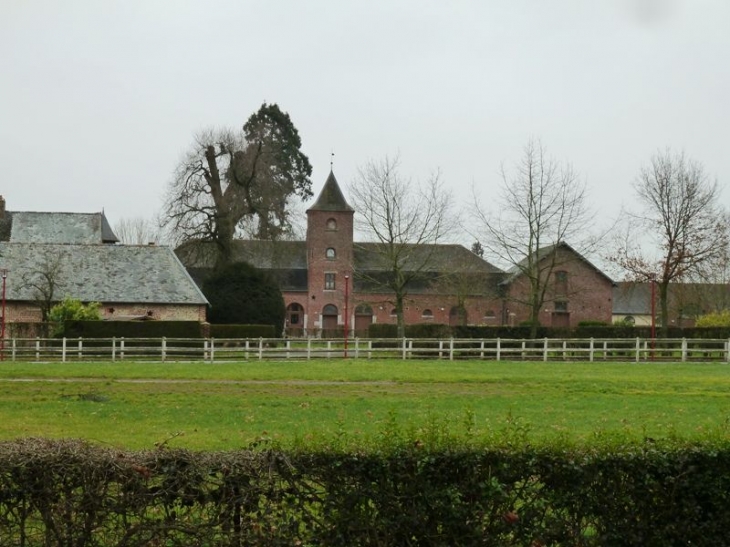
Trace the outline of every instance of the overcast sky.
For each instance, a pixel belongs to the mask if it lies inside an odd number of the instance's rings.
[[[314,192],[320,190],[330,169],[330,152],[334,151],[334,172],[344,188],[366,161],[400,153],[402,173],[420,180],[437,168],[465,207],[474,185],[486,200],[500,190],[500,166],[515,163],[528,139],[538,137],[556,159],[569,161],[587,183],[590,201],[606,222],[632,201],[631,185],[639,170],[657,150],[672,147],[698,160],[725,187],[730,179],[730,2],[726,0],[511,0],[306,1],[0,0],[0,189],[9,210],[94,212],[104,209],[113,225],[122,218],[156,215],[174,167],[198,130],[211,126],[239,127],[264,101],[277,103],[290,114],[313,166]],[[730,204],[730,187],[723,192],[724,205]]]

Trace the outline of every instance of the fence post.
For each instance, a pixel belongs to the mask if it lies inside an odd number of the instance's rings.
[[[726,362],[730,363],[730,339],[728,339],[727,346],[726,358]],[[14,348],[14,344],[13,342],[13,346]],[[14,339],[13,340],[14,342]],[[14,360],[14,357],[13,358]]]
[[[681,362],[685,362],[687,358],[687,342],[686,338],[683,338],[682,341]]]
[[[204,361],[207,361],[208,359],[208,343],[209,345],[208,339],[204,339],[203,342],[203,357]]]
[[[38,361],[40,360],[40,338],[36,337],[36,345],[35,349],[36,351],[35,356],[35,360]]]
[[[247,338],[245,341],[245,346],[244,344],[245,350],[246,350],[244,354],[245,360],[248,360],[249,358],[250,341]]]
[[[16,359],[16,338],[12,338],[11,347],[12,348],[11,353],[11,360],[14,362]]]
[[[548,361],[548,338],[546,337],[544,338],[543,347],[543,361],[546,362]]]
[[[636,354],[635,359],[637,363],[640,361],[640,339],[638,336],[636,339],[636,345],[635,350]]]
[[[501,339],[499,338],[497,338],[496,343],[496,360],[499,361],[501,360]]]
[[[402,360],[405,360],[406,358],[407,346],[407,342],[405,336],[402,340]]]
[[[439,359],[442,359],[443,355],[443,340],[439,340],[439,351],[438,353]]]
[[[450,338],[449,351],[449,360],[452,361],[454,360],[454,338],[452,337]]]
[[[120,360],[124,360],[125,352],[125,341],[123,336],[120,341]]]
[[[78,351],[77,355],[79,360],[82,360],[83,356],[83,347],[82,338],[79,338],[78,341]]]
[[[111,354],[112,362],[114,362],[116,357],[116,339],[114,336],[112,339],[112,343]]]
[[[485,340],[483,339],[481,340],[480,349],[480,359],[484,359]]]
[[[286,341],[286,359],[288,359],[290,358],[290,354],[291,342],[288,338]]]
[[[603,359],[606,360],[608,359],[608,353],[607,349],[608,345],[608,342],[604,340],[603,345]]]
[[[310,360],[311,358],[311,344],[312,340],[311,336],[308,336],[307,339],[307,360]]]
[[[66,361],[66,337],[63,337],[62,340],[62,362],[65,363]]]
[[[215,358],[215,349],[214,338],[212,337],[211,336],[209,345],[210,349],[210,359],[211,363],[213,363]]]
[[[370,359],[372,358],[372,340],[368,340],[368,347],[367,358]]]
[[[260,337],[259,340],[259,347],[258,352],[259,360],[262,360],[263,358],[263,337]]]
[[[165,362],[166,358],[166,337],[163,336],[161,342],[161,358],[162,362]]]
[[[590,339],[589,359],[590,363],[594,361],[594,339],[592,336]]]
[[[563,349],[562,353],[562,357],[563,361],[566,361],[567,359],[566,357],[567,353],[566,348],[567,350],[567,341],[565,340],[563,340],[562,345],[562,349]]]

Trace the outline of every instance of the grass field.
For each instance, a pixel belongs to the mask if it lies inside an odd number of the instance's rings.
[[[158,443],[194,449],[229,449],[245,447],[259,438],[269,438],[286,445],[299,442],[367,443],[396,430],[418,437],[446,431],[481,438],[513,436],[518,442],[545,442],[557,438],[578,443],[614,436],[699,438],[730,433],[730,367],[722,364],[629,364],[407,361],[394,360],[356,361],[330,359],[304,362],[214,364],[104,363],[30,364],[4,363],[0,366],[0,439],[32,436],[84,438],[99,443],[134,449],[152,448]]]

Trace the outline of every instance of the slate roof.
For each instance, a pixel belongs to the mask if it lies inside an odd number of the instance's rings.
[[[55,293],[59,299],[69,296],[85,302],[96,301],[108,303],[187,304],[206,305],[207,301],[178,259],[171,248],[162,246],[61,244],[55,243],[27,243],[5,242],[0,244],[0,268],[8,269],[6,296],[8,300],[24,301],[35,300],[33,288],[24,284],[23,280],[37,276],[39,271],[48,270],[46,264],[54,260],[59,260],[58,288]]]
[[[45,212],[29,212],[7,211],[0,223],[0,241],[9,241],[17,243],[44,243],[89,244],[117,243],[118,239],[112,230],[103,212],[99,213],[67,213]]]
[[[278,281],[282,290],[289,291],[306,291],[308,287],[307,250],[305,241],[280,241],[236,240],[232,246],[233,262],[245,261],[257,268],[270,272]],[[479,257],[461,245],[451,244],[440,245],[411,245],[406,247],[405,251],[408,256],[406,266],[409,262],[416,267],[426,262],[427,266],[423,271],[421,284],[425,286],[436,278],[438,273],[480,273],[501,278],[503,271]],[[214,256],[212,243],[183,244],[175,251],[197,282],[201,282],[207,269],[211,268]],[[381,255],[377,251],[378,243],[354,243],[354,270],[375,278],[377,273],[390,271],[388,265],[382,261]],[[355,285],[363,290],[367,290],[365,286]]]
[[[551,254],[557,249],[561,248],[573,253],[576,257],[602,276],[612,284],[614,284],[613,280],[581,254],[564,241],[558,243],[540,248],[534,253],[538,262],[542,260]],[[512,282],[522,274],[528,263],[528,257],[526,257],[516,265],[514,265],[507,271],[508,275],[502,283],[506,285]]]
[[[336,212],[349,211],[354,212],[354,210],[347,202],[332,171],[330,171],[329,175],[315,203],[307,210],[318,211],[338,211]]]
[[[651,315],[651,287],[649,283],[618,282],[614,288],[612,298],[614,315]]]

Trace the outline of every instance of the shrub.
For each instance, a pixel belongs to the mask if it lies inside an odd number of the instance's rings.
[[[83,304],[80,300],[66,297],[63,301],[53,306],[49,313],[49,321],[54,324],[53,331],[53,336],[58,336],[63,334],[64,330],[64,325],[66,321],[99,321],[101,318],[100,303],[96,302],[91,302],[87,304]]]
[[[698,318],[695,323],[696,327],[730,327],[730,309],[724,310],[703,315]]]
[[[278,334],[284,326],[285,308],[283,297],[277,283],[249,264],[241,262],[227,265],[216,271],[203,282],[202,290],[210,304],[208,318],[211,324],[247,324],[272,325]]]

